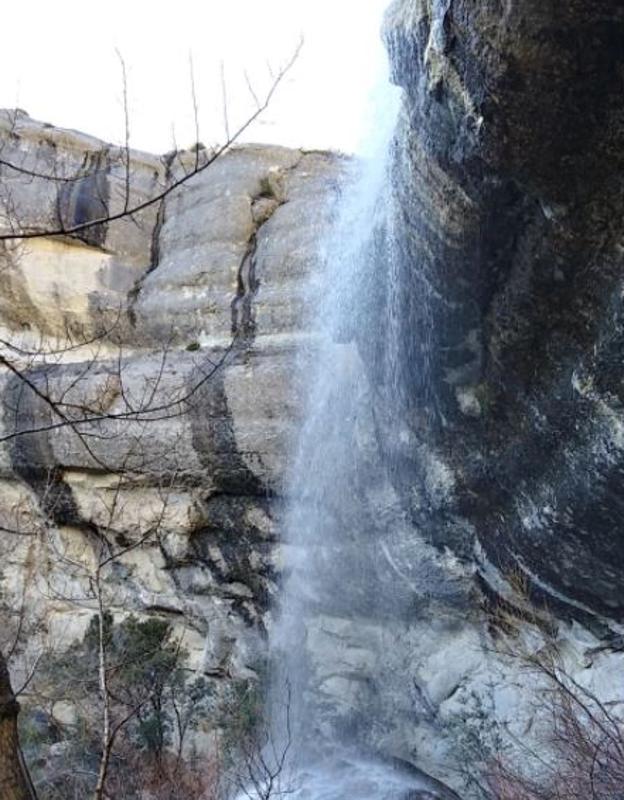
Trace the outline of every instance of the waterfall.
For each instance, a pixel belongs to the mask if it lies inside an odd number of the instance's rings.
[[[359,709],[345,710],[332,721],[324,706],[323,665],[313,661],[323,658],[325,632],[337,626],[347,631],[372,614],[382,598],[368,596],[367,577],[371,573],[373,552],[365,540],[370,536],[371,511],[364,499],[376,479],[377,463],[373,433],[371,385],[358,345],[358,331],[369,325],[392,327],[390,320],[369,320],[365,294],[375,280],[374,272],[389,267],[373,258],[385,229],[389,201],[389,157],[398,108],[398,100],[384,70],[377,86],[369,88],[368,135],[363,138],[359,153],[347,167],[343,191],[334,208],[335,221],[321,245],[324,271],[308,288],[309,297],[316,298],[314,316],[318,333],[312,345],[301,354],[299,369],[306,406],[289,482],[285,532],[284,584],[280,600],[279,619],[272,640],[274,658],[279,660],[273,701],[278,708],[283,705],[286,689],[290,697],[289,712],[295,756],[305,763],[335,750],[336,738],[356,738],[344,728],[356,728]],[[364,664],[355,680],[366,680]]]
[[[383,739],[383,715],[388,712],[382,686],[403,677],[388,675],[384,665],[384,626],[399,618],[412,597],[418,568],[402,555],[407,523],[392,487],[388,461],[380,456],[376,427],[388,425],[404,448],[410,444],[400,422],[404,417],[399,338],[398,256],[393,234],[393,196],[391,174],[394,135],[400,107],[398,90],[390,83],[386,54],[380,36],[382,7],[371,53],[379,65],[374,86],[358,87],[369,99],[359,154],[348,163],[342,192],[333,209],[335,222],[320,245],[325,269],[307,287],[317,334],[300,356],[300,381],[307,404],[290,475],[284,537],[284,579],[275,628],[271,634],[272,694],[272,739],[268,761],[285,761],[273,791],[276,796],[285,792],[303,800],[376,800],[408,797],[410,789],[424,785],[412,774],[375,757],[375,744]]]

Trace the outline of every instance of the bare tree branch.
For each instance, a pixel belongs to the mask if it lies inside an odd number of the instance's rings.
[[[38,238],[73,235],[103,224],[119,220],[137,213],[159,202],[193,178],[207,169],[229,150],[232,146],[269,106],[279,86],[294,64],[299,54],[302,45],[300,43],[293,55],[285,66],[277,73],[271,86],[260,105],[256,110],[230,137],[207,158],[206,162],[174,181],[160,192],[147,199],[133,206],[111,214],[104,215],[95,219],[72,226],[61,226],[49,230],[37,231],[22,231],[18,233],[0,234],[0,241],[8,241],[18,239],[24,240]]]

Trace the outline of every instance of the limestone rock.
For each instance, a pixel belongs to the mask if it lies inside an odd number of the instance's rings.
[[[453,480],[441,504],[432,509],[412,508],[419,525],[440,546],[449,545],[470,560],[478,540],[480,571],[486,584],[495,573],[504,578],[519,572],[528,581],[533,595],[600,630],[605,620],[624,621],[624,596],[621,590],[624,547],[619,531],[624,470],[621,356],[624,352],[622,316],[622,187],[617,178],[622,168],[624,136],[619,75],[623,62],[624,12],[618,2],[570,3],[531,1],[523,4],[440,0],[395,0],[387,13],[385,35],[396,81],[405,91],[394,169],[396,200],[403,212],[399,241],[402,318],[401,358],[412,437],[423,446],[401,454],[413,467],[402,471],[404,494],[429,473],[418,453],[434,454]],[[387,446],[398,455],[389,426]]]
[[[358,406],[348,437],[363,466],[352,501],[367,525],[355,542],[332,542],[326,578],[339,583],[330,559],[353,565],[352,595],[340,607],[322,597],[307,636],[324,727],[346,725],[371,750],[408,761],[462,790],[456,770],[505,730],[517,739],[534,734],[541,722],[531,701],[540,685],[507,656],[492,631],[492,612],[518,601],[517,583],[553,611],[558,646],[570,675],[609,703],[614,699],[610,676],[623,667],[617,634],[624,619],[622,514],[624,470],[622,235],[624,132],[621,97],[623,10],[619,2],[394,0],[387,14],[385,31],[395,80],[405,92],[393,163],[398,294],[391,294],[389,271],[378,268],[366,293],[368,320],[385,319],[389,301],[400,318],[397,383],[404,413],[388,420],[380,365],[387,342],[378,324],[363,325],[335,349],[335,367],[349,372]],[[83,635],[94,607],[86,601],[79,611],[63,597],[88,592],[88,573],[103,533],[128,551],[107,577],[107,601],[116,613],[162,614],[188,635],[192,664],[218,681],[251,677],[261,656],[283,554],[277,543],[289,449],[304,403],[294,355],[305,343],[314,359],[314,298],[303,293],[304,280],[320,266],[319,237],[331,218],[331,199],[345,175],[338,156],[268,147],[235,148],[162,202],[137,215],[61,239],[40,239],[2,251],[0,323],[33,387],[3,371],[0,482],[4,592],[17,603],[27,585],[35,587],[31,612],[56,646]],[[124,203],[125,172],[112,148],[79,134],[52,129],[21,115],[2,115],[3,157],[32,172],[59,168],[60,187],[2,167],[3,202],[31,229],[78,225]],[[134,153],[131,197],[139,202],[194,162],[192,152],[167,160]],[[102,411],[85,448],[71,425],[59,426],[34,389],[39,385],[63,398],[71,414],[85,405]],[[144,419],[118,417],[152,395],[185,405],[184,414],[168,414],[153,403]],[[547,646],[540,625],[524,625],[518,637],[529,649]],[[387,587],[404,601],[402,618],[388,618]],[[384,465],[393,482],[376,481]]]
[[[263,655],[269,601],[276,588],[277,508],[269,507],[268,496],[282,493],[290,442],[302,408],[295,373],[297,341],[309,335],[301,287],[319,262],[318,233],[327,223],[344,160],[334,155],[263,146],[236,147],[164,199],[130,216],[80,230],[81,225],[143,203],[194,165],[194,152],[161,158],[132,151],[127,172],[124,152],[93,138],[36,122],[20,111],[0,113],[2,233],[13,224],[33,233],[63,229],[70,233],[10,243],[0,251],[0,325],[4,354],[26,376],[31,388],[5,368],[0,375],[1,423],[0,463],[2,583],[4,601],[16,608],[29,585],[29,622],[57,650],[83,636],[95,607],[90,583],[105,541],[121,555],[106,569],[106,603],[118,618],[130,613],[163,615],[184,632],[193,665],[218,679],[250,678]],[[69,419],[79,419],[86,408],[99,419],[87,425],[63,424],[42,398],[45,392],[61,401]]]

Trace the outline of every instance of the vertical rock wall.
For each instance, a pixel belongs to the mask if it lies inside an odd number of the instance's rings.
[[[277,525],[288,447],[300,409],[299,390],[292,379],[295,348],[315,329],[304,302],[302,285],[318,261],[318,231],[325,227],[342,167],[338,156],[272,147],[236,147],[178,191],[135,214],[67,236],[35,238],[3,247],[0,253],[2,355],[21,370],[27,381],[1,369],[0,541],[4,602],[17,609],[27,586],[29,618],[36,631],[31,646],[62,648],[84,633],[95,607],[88,584],[101,538],[126,551],[106,575],[106,601],[115,616],[154,614],[168,619],[182,635],[193,665],[220,679],[252,677],[264,654],[268,603],[275,590]],[[14,225],[35,233],[74,226],[124,210],[126,178],[124,154],[96,139],[36,122],[20,111],[0,115],[0,223],[4,233]],[[194,151],[161,158],[133,151],[129,169],[129,207],[140,204],[195,165]],[[78,429],[62,423],[36,390],[62,401],[70,417],[85,407],[102,413],[96,423]],[[131,409],[148,407],[151,412],[135,415]]]
[[[620,178],[624,157],[624,106],[622,102],[624,55],[624,11],[619,2],[517,2],[498,0],[397,0],[388,11],[385,33],[396,81],[405,91],[395,162],[402,261],[403,362],[409,424],[416,440],[438,455],[454,476],[453,488],[442,508],[413,508],[414,517],[438,545],[449,544],[469,558],[476,548],[486,582],[490,573],[524,575],[535,593],[560,606],[561,612],[600,624],[606,618],[622,622],[624,598],[621,587],[624,552],[621,524],[624,475],[624,406],[622,360],[624,356],[622,214],[624,195]],[[425,467],[411,453],[412,471],[405,485],[424,480]]]

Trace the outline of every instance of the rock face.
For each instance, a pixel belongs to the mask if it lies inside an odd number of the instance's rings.
[[[341,503],[343,540],[334,545],[321,579],[330,597],[321,597],[307,637],[321,723],[311,736],[340,743],[340,733],[373,751],[406,759],[472,797],[462,777],[521,742],[544,747],[543,717],[536,702],[543,677],[524,671],[518,650],[530,658],[556,645],[566,674],[611,707],[621,701],[608,676],[622,673],[623,545],[620,529],[624,452],[622,280],[621,209],[624,199],[618,177],[624,152],[621,84],[624,13],[618,3],[496,2],[396,0],[387,11],[385,30],[395,80],[404,90],[402,114],[394,146],[392,173],[394,210],[388,230],[374,237],[373,277],[359,296],[365,307],[344,338],[357,342],[363,400],[340,415],[351,459],[369,467],[378,484],[355,483],[354,501]],[[497,639],[496,616],[514,616],[519,632],[511,654]],[[528,624],[530,602],[544,612]],[[366,525],[360,516],[365,505],[375,510]],[[392,381],[387,381],[387,364],[399,365]],[[353,568],[344,592],[347,561]]]
[[[371,320],[387,319],[390,302],[400,318],[399,335],[391,343],[378,323],[360,327],[342,349],[364,409],[345,422],[368,465],[353,504],[372,519],[359,540],[339,553],[357,566],[359,608],[322,605],[307,634],[320,702],[327,710],[327,725],[356,727],[359,740],[379,754],[405,759],[463,792],[466,763],[496,753],[501,734],[519,741],[536,734],[540,719],[533,703],[535,683],[491,638],[492,606],[514,613],[520,592],[550,608],[568,674],[607,702],[615,700],[612,676],[624,666],[622,650],[624,540],[620,534],[624,472],[622,165],[624,154],[622,91],[624,11],[616,1],[394,0],[387,13],[385,31],[395,79],[405,94],[394,154],[396,294],[380,268],[365,295]],[[2,250],[0,317],[3,355],[29,376],[30,387],[5,368],[2,374],[1,543],[5,595],[16,606],[26,587],[39,635],[59,646],[82,634],[94,609],[88,582],[102,535],[125,551],[106,575],[107,604],[120,616],[131,611],[168,617],[183,633],[194,664],[218,680],[253,676],[264,644],[281,559],[277,542],[289,446],[304,403],[294,355],[314,330],[313,298],[301,288],[319,263],[318,241],[331,216],[331,199],[343,177],[343,163],[336,155],[247,146],[229,153],[175,194],[133,216],[66,237],[34,239]],[[1,117],[1,157],[22,169],[0,168],[4,230],[16,218],[31,231],[71,226],[121,208],[126,203],[124,158],[97,140],[43,126],[22,115]],[[195,152],[163,159],[132,153],[130,202],[136,205],[195,163]],[[100,407],[101,415],[85,443],[72,426],[57,426],[37,387],[66,402],[69,414]],[[384,414],[383,350],[398,347],[400,420]],[[392,533],[400,559],[366,560],[397,509],[408,510]],[[403,614],[392,618],[382,590],[408,583]],[[529,624],[520,634],[530,653],[545,645]],[[393,483],[374,485],[383,464]],[[147,402],[148,413],[118,416]],[[59,181],[39,181],[54,168]]]
[[[28,385],[7,368],[2,371],[1,539],[5,599],[16,609],[27,586],[30,610],[41,625],[39,632],[56,649],[82,635],[95,607],[89,588],[103,536],[124,552],[106,572],[107,602],[115,615],[152,613],[170,618],[183,635],[194,665],[211,675],[234,679],[252,675],[264,651],[268,604],[275,587],[276,531],[288,444],[301,407],[294,372],[294,349],[308,331],[301,287],[319,257],[316,242],[330,212],[330,201],[343,168],[339,157],[270,147],[235,147],[177,192],[133,215],[66,236],[34,238],[2,248],[0,319],[3,356],[27,377]],[[3,233],[15,225],[32,232],[70,228],[123,210],[127,172],[118,151],[95,139],[35,122],[23,113],[0,116]],[[172,159],[131,153],[129,206],[138,205],[194,165],[195,153],[183,153]],[[101,411],[101,418],[87,426],[63,425],[36,389],[60,401],[71,419]]]
[[[418,563],[435,567],[418,579],[412,607],[392,623],[376,620],[381,643],[371,652],[372,632],[343,619],[321,622],[326,640],[319,663],[332,651],[331,639],[340,630],[344,648],[335,654],[332,674],[347,682],[324,701],[336,709],[341,693],[356,708],[377,703],[379,727],[372,729],[362,714],[363,740],[377,749],[409,760],[465,792],[459,773],[504,751],[511,741],[540,741],[540,714],[532,704],[539,682],[506,656],[492,636],[491,610],[507,609],[521,621],[527,599],[547,609],[567,674],[608,703],[619,702],[607,675],[620,673],[623,665],[620,638],[624,598],[621,588],[624,554],[620,526],[624,457],[622,277],[621,210],[624,198],[618,176],[624,151],[624,121],[621,103],[624,15],[619,3],[479,2],[468,0],[394,0],[387,12],[384,31],[395,80],[405,92],[395,144],[392,181],[396,208],[391,231],[382,237],[375,263],[382,264],[391,245],[396,271],[377,269],[366,299],[369,319],[400,319],[397,337],[363,324],[354,334],[373,385],[378,446],[409,521],[399,543],[402,576],[415,574]],[[526,624],[519,648],[534,654],[547,647],[548,637]],[[401,372],[385,396],[384,365],[395,358]],[[368,657],[370,682],[359,690],[354,677]],[[389,419],[384,409],[396,406],[398,395],[402,413]]]
[[[624,337],[622,297],[623,263],[621,210],[624,198],[619,177],[624,157],[624,111],[621,104],[624,11],[618,2],[473,2],[469,0],[396,0],[388,11],[385,32],[396,82],[405,90],[403,119],[397,137],[395,180],[404,223],[401,235],[404,335],[402,341],[407,418],[415,439],[437,454],[453,476],[453,487],[440,509],[413,508],[414,517],[435,543],[479,558],[482,579],[518,573],[526,578],[534,595],[598,629],[610,621],[623,622],[624,604],[621,581],[624,564],[624,540],[620,533],[624,471],[622,364]],[[402,471],[405,487],[423,480],[423,465],[410,453],[399,453],[413,467]]]

